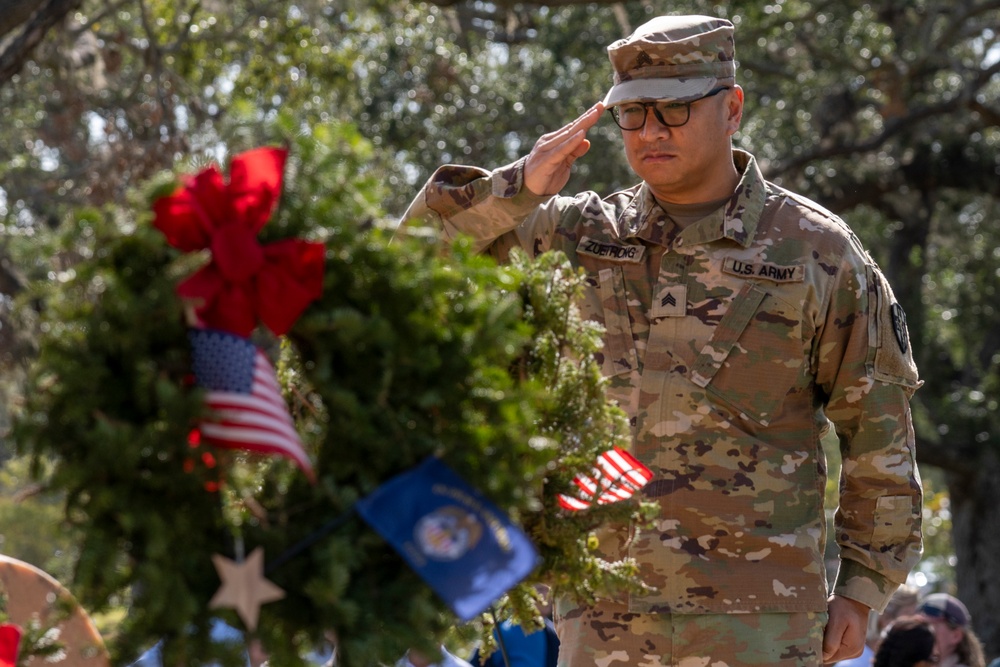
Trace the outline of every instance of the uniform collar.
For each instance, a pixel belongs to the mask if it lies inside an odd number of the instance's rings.
[[[741,178],[729,202],[715,213],[680,231],[657,203],[647,184],[642,183],[635,192],[635,196],[623,212],[619,220],[623,237],[640,239],[667,247],[679,239],[685,245],[701,244],[723,239],[728,239],[747,247],[752,243],[764,208],[767,186],[754,157],[743,150],[733,150],[733,159]]]

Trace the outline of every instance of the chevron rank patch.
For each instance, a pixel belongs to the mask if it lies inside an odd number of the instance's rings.
[[[667,317],[682,317],[686,315],[687,301],[687,285],[669,284],[662,287],[654,297],[649,317],[653,319]]]

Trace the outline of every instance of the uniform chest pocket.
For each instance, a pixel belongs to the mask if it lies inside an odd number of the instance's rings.
[[[779,410],[786,394],[792,388],[804,363],[801,338],[801,308],[793,306],[769,293],[757,284],[747,282],[721,319],[708,343],[701,350],[691,368],[690,380],[708,392],[711,397],[743,418],[749,418],[766,427]]]

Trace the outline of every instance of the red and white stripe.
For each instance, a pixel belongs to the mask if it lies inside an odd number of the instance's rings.
[[[289,414],[272,366],[263,352],[257,349],[255,355],[251,394],[221,391],[206,391],[206,403],[212,411],[211,416],[199,425],[203,438],[209,443],[219,447],[277,454],[292,458],[311,480],[315,480],[314,471]]]
[[[571,511],[578,511],[590,507],[592,503],[606,504],[628,499],[647,484],[654,477],[651,471],[628,452],[616,446],[598,457],[597,463],[589,475],[579,474],[573,479],[579,490],[576,497],[560,493],[558,499],[561,507]]]

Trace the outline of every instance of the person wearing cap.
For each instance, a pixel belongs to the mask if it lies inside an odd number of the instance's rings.
[[[971,617],[966,606],[957,598],[946,593],[935,593],[927,596],[921,601],[917,609],[918,614],[928,619],[934,628],[940,660],[939,667],[987,667],[981,642],[971,627]]]
[[[881,611],[921,554],[921,492],[908,399],[919,385],[902,309],[884,277],[845,222],[815,203],[765,180],[752,154],[732,148],[744,111],[744,90],[737,84],[733,23],[708,16],[661,16],[608,47],[615,81],[605,98],[563,127],[541,137],[526,157],[495,170],[448,164],[435,171],[404,214],[399,234],[412,225],[439,227],[447,239],[466,234],[478,250],[504,261],[515,247],[534,254],[557,249],[588,276],[580,306],[583,316],[604,326],[601,362],[608,394],[629,414],[633,430],[632,452],[656,474],[643,493],[660,503],[660,515],[651,531],[611,526],[599,537],[602,551],[611,558],[633,557],[652,590],[583,606],[563,596],[555,602],[561,666],[626,665],[816,665],[856,656],[862,651],[869,609]],[[585,135],[607,111],[620,130],[627,160],[642,182],[604,197],[594,192],[561,195],[574,162],[591,147]],[[844,463],[835,533],[842,560],[831,595],[824,566],[826,468],[820,438],[832,427],[839,436]]]

